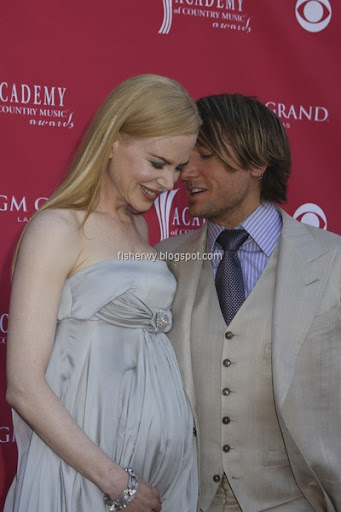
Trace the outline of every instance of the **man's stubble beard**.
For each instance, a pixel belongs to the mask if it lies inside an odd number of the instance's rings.
[[[218,217],[223,213],[220,208],[218,208],[216,204],[211,202],[205,205],[199,206],[196,207],[195,204],[191,204],[191,202],[189,199],[189,212],[192,217],[194,217],[203,218],[207,220],[213,220]]]

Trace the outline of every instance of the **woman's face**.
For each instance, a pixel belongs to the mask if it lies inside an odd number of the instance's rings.
[[[171,190],[178,179],[180,172],[189,160],[191,152],[196,141],[196,135],[182,135],[167,137],[159,137],[140,139],[131,137],[120,133],[113,145],[111,156],[106,172],[107,176],[106,184],[111,185],[118,204],[128,203],[135,211],[142,212],[149,210],[156,198],[165,190]]]

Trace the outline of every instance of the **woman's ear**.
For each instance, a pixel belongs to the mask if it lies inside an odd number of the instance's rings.
[[[112,144],[111,149],[109,155],[109,159],[112,159],[115,149],[118,145],[119,144],[120,134],[117,134]]]
[[[113,155],[114,147],[114,143],[113,143],[110,150],[109,156],[109,160],[112,159]]]

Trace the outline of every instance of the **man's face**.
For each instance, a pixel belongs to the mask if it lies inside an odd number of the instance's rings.
[[[181,178],[185,186],[189,200],[189,211],[192,216],[203,217],[220,225],[231,228],[239,224],[260,205],[260,184],[256,177],[265,169],[254,169],[246,170],[241,168],[237,161],[227,156],[226,161],[232,168],[226,169],[209,150],[201,146],[196,146],[192,152],[190,160],[181,173]],[[232,148],[229,148],[233,157]]]

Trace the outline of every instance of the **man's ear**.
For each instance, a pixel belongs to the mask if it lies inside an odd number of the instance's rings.
[[[260,176],[262,176],[267,168],[267,165],[262,165],[264,166],[256,167],[252,167],[250,170],[252,176],[258,179],[260,179]]]

